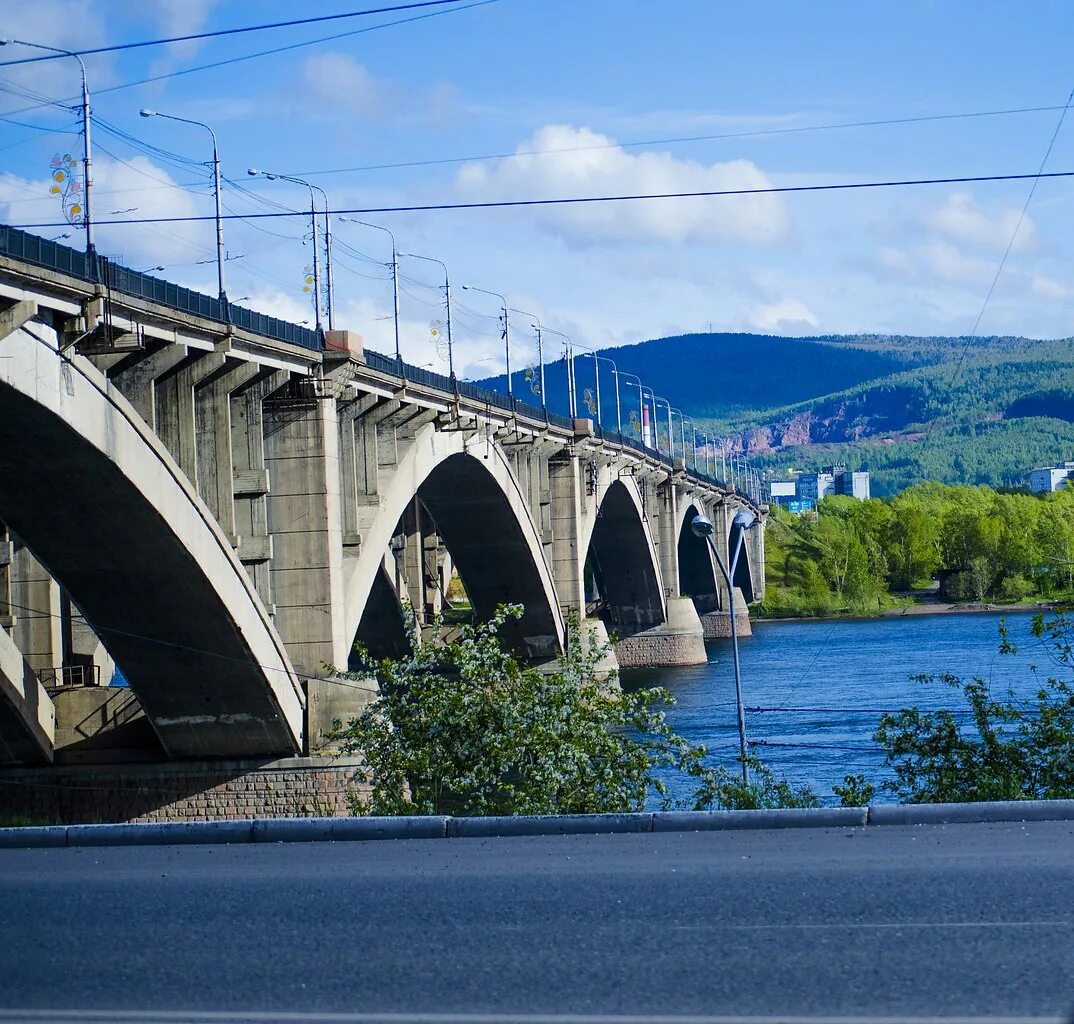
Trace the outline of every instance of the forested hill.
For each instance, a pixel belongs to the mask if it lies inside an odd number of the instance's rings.
[[[890,494],[921,480],[1013,486],[1023,483],[1028,469],[1074,455],[1074,342],[1008,337],[969,338],[859,335],[797,338],[750,334],[689,334],[604,350],[600,352],[717,434],[732,450],[748,452],[756,461],[776,469],[807,469],[836,461],[872,471],[875,493]],[[561,361],[546,368],[549,407],[566,411],[565,372]],[[614,396],[609,366],[600,364],[604,423],[614,422]],[[582,357],[577,362],[578,391],[594,390],[593,360]],[[623,413],[637,405],[637,388],[621,377]],[[522,370],[514,376],[515,393],[536,400]],[[486,382],[503,391],[504,377]],[[560,354],[548,346],[547,361]]]

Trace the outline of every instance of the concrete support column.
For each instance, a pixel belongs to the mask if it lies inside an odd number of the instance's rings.
[[[194,369],[204,368],[203,373],[195,378],[195,404],[196,450],[199,494],[209,507],[221,528],[236,549],[240,544],[240,536],[236,528],[235,486],[232,421],[232,393],[244,390],[266,376],[269,372],[254,364],[232,360],[207,360]]]
[[[444,550],[434,529],[428,529],[423,538],[423,581],[426,615],[431,618],[440,615],[443,609],[443,594],[446,590],[447,581],[442,579],[440,573],[440,562],[441,554]]]
[[[583,573],[585,553],[582,549],[581,527],[582,523],[581,472],[579,460],[571,454],[551,459],[548,464],[552,544],[551,566],[561,610],[565,616],[573,613],[581,619],[585,618],[585,602]]]
[[[187,365],[170,375],[155,382],[155,431],[191,482],[197,482],[197,452],[194,389],[195,378],[191,366]]]
[[[158,382],[164,381],[189,359],[187,349],[181,345],[166,345],[157,351],[147,354],[139,353],[121,360],[109,371],[109,378],[152,430],[157,430],[157,390]]]
[[[402,551],[402,573],[405,580],[409,601],[420,623],[426,619],[426,608],[424,574],[424,514],[419,499],[415,496],[411,501],[403,517],[404,543]]]
[[[654,522],[653,539],[657,552],[664,592],[669,599],[680,594],[678,555],[679,510],[677,490],[669,480],[656,488],[655,500],[651,504],[649,512],[650,520]]]
[[[298,673],[313,676],[323,675],[323,664],[342,667],[347,665],[351,639],[345,620],[342,541],[339,486],[339,435],[335,401],[327,400],[268,399],[263,406],[265,433],[265,462],[272,485],[268,498],[268,522],[273,541],[271,573],[276,612],[274,621]]]
[[[16,539],[12,567],[12,604],[14,623],[11,633],[16,645],[31,669],[45,680],[54,679],[64,660],[60,588],[28,548]]]
[[[16,615],[15,610],[12,606],[13,596],[12,586],[14,575],[14,544],[5,524],[0,521],[0,629],[11,631],[15,623]]]
[[[238,555],[246,571],[253,581],[259,597],[271,615],[275,612],[270,567],[273,552],[273,543],[268,524],[268,499],[271,483],[265,461],[263,402],[267,396],[284,385],[289,375],[283,370],[240,387],[230,393],[230,437],[234,526],[238,542]]]

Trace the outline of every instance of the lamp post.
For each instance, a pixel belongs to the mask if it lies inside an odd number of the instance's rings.
[[[448,353],[449,375],[453,385],[457,391],[457,385],[454,368],[453,357],[450,282],[447,266],[442,260],[413,253],[401,253],[397,255],[435,263],[443,269],[445,282],[444,286],[446,313],[446,326]]]
[[[514,405],[513,385],[511,373],[510,352],[509,317],[507,299],[501,294],[474,286],[463,285],[463,290],[470,290],[498,298],[502,302],[503,318],[503,338],[505,345],[505,357],[508,397]]]
[[[680,441],[683,463],[684,461],[684,468],[688,468],[688,463],[687,452],[685,442],[685,417],[681,410],[675,408],[669,410],[669,430],[671,425],[671,418],[670,413],[673,413],[679,417],[680,425]]]
[[[731,558],[730,571],[725,567],[713,538],[714,524],[708,517],[697,515],[690,526],[696,536],[706,541],[725,581],[728,590],[736,697],[736,701],[742,775],[744,784],[749,787],[750,783],[745,717],[743,703],[735,608],[735,602],[733,581],[741,549],[745,530],[750,528],[755,520],[754,514],[746,509],[740,509],[734,516],[732,527],[738,527],[734,552]]]
[[[283,174],[266,172],[250,167],[247,172],[251,176],[263,175],[270,180],[281,180],[304,186],[310,190],[310,210],[313,241],[313,256],[315,323],[317,329],[321,330],[321,297],[316,218],[317,214],[315,192],[319,192],[324,200],[325,208],[325,237],[326,245],[327,309],[329,330],[334,330],[334,286],[332,270],[331,231],[330,207],[327,196],[323,189],[303,179]]]
[[[655,420],[657,405],[660,401],[667,407],[668,413],[667,419],[669,452],[669,457],[674,461],[674,444],[672,414],[672,408],[667,400],[654,394],[653,398],[654,402],[654,421]],[[656,429],[654,422],[654,433]],[[657,450],[659,450],[657,443]]]
[[[400,314],[399,284],[397,243],[394,233],[389,229],[380,225],[362,221],[352,218],[341,216],[339,220],[385,232],[391,240],[392,248],[392,259],[391,264],[393,288],[394,338],[396,360],[401,374],[403,365],[400,346],[400,327],[399,322]]]
[[[514,313],[530,317],[534,320],[533,327],[535,331],[538,351],[539,373],[539,389],[542,408],[547,412],[545,381],[545,369],[543,355],[543,343],[542,334],[545,329],[540,318],[535,314],[515,308],[511,308]]]
[[[636,385],[639,389],[639,439],[644,448],[644,421],[645,417],[644,400],[644,387],[640,378],[636,375],[623,371],[613,370],[616,380],[617,414],[618,416],[619,392],[619,376],[625,377],[636,383]]]
[[[221,204],[221,187],[219,153],[216,134],[210,126],[202,122],[145,108],[139,111],[140,116],[147,118],[156,117],[201,127],[208,131],[212,141],[216,239],[216,258],[218,274],[218,294],[226,319],[230,320],[224,280],[224,264],[225,260]]]
[[[595,398],[597,425],[602,429],[601,394],[600,390],[599,361],[607,362],[612,368],[612,373],[615,380],[615,396],[617,432],[621,437],[621,411],[617,368],[615,362],[608,357],[602,356],[587,346],[578,346],[587,349],[581,355],[591,357],[594,363],[595,381]]]
[[[568,397],[568,406],[569,414],[572,420],[577,417],[576,385],[575,384],[573,343],[569,336],[560,331],[545,327],[545,332],[554,334],[564,339],[566,343],[565,352],[565,358],[567,373]]]
[[[96,280],[96,265],[92,215],[92,155],[90,101],[85,64],[79,54],[69,50],[23,40],[0,38],[0,45],[14,44],[69,56],[78,61],[81,75],[82,95],[81,110],[82,116],[84,149],[83,158],[84,181],[83,190],[83,223],[86,233],[86,254],[90,263],[89,269],[92,277]]]
[[[622,432],[621,409],[619,382],[619,376],[616,363],[608,357],[598,356],[594,358],[603,360],[611,365],[615,388],[616,425],[618,435],[621,442],[622,439]]]

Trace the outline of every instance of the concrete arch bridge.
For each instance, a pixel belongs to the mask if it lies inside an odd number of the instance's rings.
[[[251,764],[315,773],[317,744],[331,719],[369,696],[329,682],[326,666],[345,666],[356,638],[376,653],[391,654],[403,645],[403,601],[425,622],[449,608],[460,585],[476,617],[486,616],[502,601],[526,606],[509,640],[529,659],[554,659],[573,617],[595,631],[615,630],[617,660],[625,666],[703,662],[705,635],[726,635],[728,597],[707,551],[688,526],[698,512],[712,517],[725,552],[734,513],[745,504],[762,514],[749,532],[735,582],[747,603],[763,596],[763,506],[722,483],[627,439],[364,351],[353,332],[312,333],[107,264],[93,275],[78,252],[0,228],[0,766],[52,765],[52,773],[121,762],[157,764],[188,803],[208,785],[176,765],[195,765],[231,794]],[[130,687],[109,687],[116,666]]]

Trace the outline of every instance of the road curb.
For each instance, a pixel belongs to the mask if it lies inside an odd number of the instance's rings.
[[[869,806],[867,825],[908,825],[1066,820],[1074,820],[1074,800],[1042,800],[1038,801],[1011,801]]]
[[[339,841],[350,842],[408,839],[451,839],[571,835],[593,835],[817,828],[850,828],[942,824],[1049,821],[1074,821],[1074,800],[1052,800],[951,804],[877,805],[868,807],[721,811],[477,817],[425,816],[331,818],[287,818],[159,823],[123,823],[0,828],[0,849],[201,844],[205,845]]]
[[[613,813],[546,816],[502,816],[449,818],[447,825],[447,835],[452,838],[482,838],[520,836],[640,833],[653,831],[652,824],[654,815],[650,813]]]
[[[861,827],[867,824],[868,808],[836,808],[745,810],[702,812],[658,812],[653,815],[653,832],[668,832],[831,827]]]

